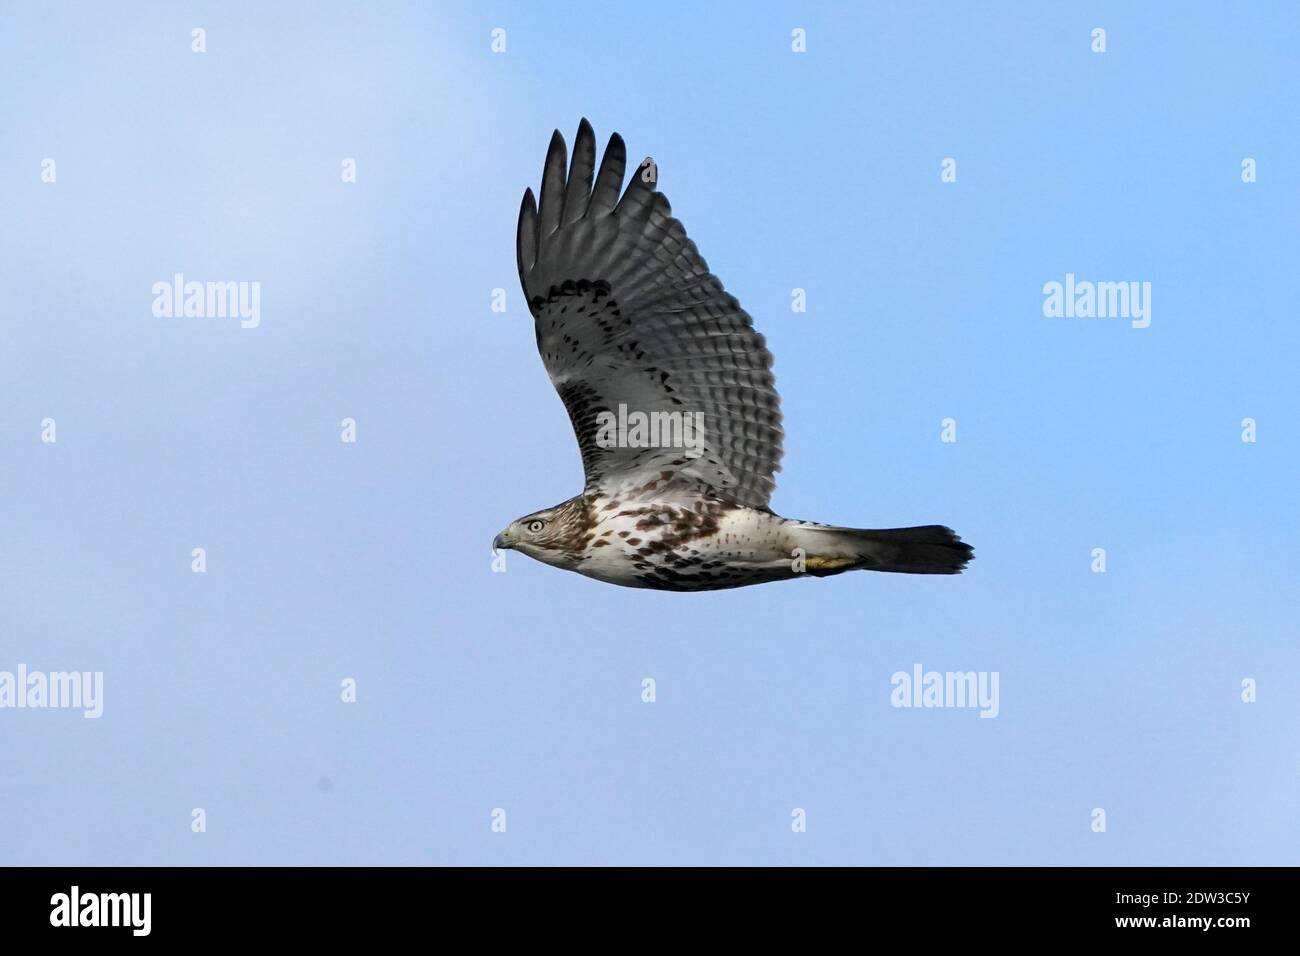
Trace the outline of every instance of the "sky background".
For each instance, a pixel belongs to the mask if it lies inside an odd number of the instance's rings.
[[[1298,402],[1295,262],[1300,211],[1300,14],[1292,4],[613,5],[177,3],[9,5],[0,33],[0,603],[0,669],[103,671],[105,714],[0,709],[0,864],[1294,864],[1300,861],[1300,657],[1297,650]],[[772,505],[779,514],[865,528],[948,523],[977,549],[960,578],[857,573],[700,595],[618,589],[508,554],[506,574],[491,571],[490,541],[510,520],[578,493],[582,474],[567,418],[541,367],[515,272],[514,227],[522,190],[537,185],[552,128],[571,139],[581,116],[659,163],[659,184],[712,268],[768,336],[785,413],[786,461]],[[1000,715],[890,707],[890,675],[914,666],[1000,673]],[[1152,282],[1152,324],[1043,317],[1042,286],[1065,277]],[[174,275],[262,283],[261,322],[153,317],[151,285]],[[342,418],[357,419],[357,444],[340,442]],[[208,573],[191,573],[192,548],[207,549]],[[1242,158],[1257,159],[1258,183],[1241,182]],[[191,53],[192,28],[207,29],[207,53]],[[939,181],[944,157],[957,159],[957,183]],[[807,289],[807,313],[791,312],[791,289]],[[1258,421],[1258,442],[1241,442],[1242,418]],[[1090,51],[1092,28],[1107,29],[1107,52]],[[507,833],[490,832],[492,809],[507,810]],[[57,444],[39,440],[45,417],[57,420]],[[57,160],[57,183],[40,181],[42,159]],[[342,679],[357,680],[357,703],[340,701]],[[1241,702],[1242,679],[1258,681],[1257,703]],[[506,288],[507,313],[491,312],[492,289]],[[958,442],[940,442],[940,420],[952,417]],[[807,53],[791,52],[793,28],[807,30]],[[807,811],[807,833],[791,832],[792,809]],[[191,833],[192,809],[206,810],[207,832]]]

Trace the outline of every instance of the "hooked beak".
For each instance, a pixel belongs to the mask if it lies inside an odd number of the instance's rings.
[[[494,551],[498,550],[509,549],[513,540],[508,531],[503,531],[494,538],[492,546]]]

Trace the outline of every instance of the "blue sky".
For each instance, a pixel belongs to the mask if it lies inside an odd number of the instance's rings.
[[[105,713],[0,708],[0,864],[1260,864],[1298,861],[1300,674],[1296,635],[1297,348],[1293,279],[1298,220],[1296,10],[1288,5],[984,4],[628,6],[158,3],[9,9],[0,36],[1,375],[0,670],[103,671]],[[536,185],[552,128],[571,138],[581,116],[659,163],[659,184],[705,257],[769,339],[786,417],[786,462],[772,506],[783,515],[863,527],[948,523],[978,550],[960,578],[864,574],[692,596],[616,589],[509,554],[506,574],[492,573],[489,542],[508,521],[578,492],[582,474],[567,420],[538,360],[515,272],[514,224],[523,188]],[[1000,674],[1000,715],[890,707],[891,675],[914,666]],[[174,275],[261,283],[261,323],[153,316],[151,285]],[[1152,323],[1044,317],[1042,287],[1065,277],[1152,283]],[[344,417],[357,420],[357,443],[339,441]],[[791,289],[807,290],[807,313],[791,312]],[[507,313],[490,311],[493,288],[507,289]],[[194,547],[207,549],[207,573],[191,573]],[[957,160],[957,182],[939,181],[944,157]],[[956,419],[958,441],[940,442],[942,419]],[[807,30],[807,53],[791,52],[793,28]],[[357,681],[357,703],[340,701],[342,679]],[[1258,182],[1241,182],[1243,158],[1256,159]],[[506,809],[507,832],[490,831],[492,809]],[[1106,29],[1106,53],[1090,51],[1093,28]]]

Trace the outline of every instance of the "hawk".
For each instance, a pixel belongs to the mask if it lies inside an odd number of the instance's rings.
[[[578,127],[571,164],[562,135],[555,130],[547,153],[538,202],[530,188],[524,194],[517,226],[517,264],[543,364],[568,413],[582,458],[586,486],[569,500],[514,520],[493,542],[493,549],[514,549],[547,564],[616,585],[678,591],[725,589],[804,576],[824,577],[856,569],[923,574],[959,574],[971,558],[973,550],[948,528],[939,525],[864,531],[780,517],[767,507],[782,454],[781,416],[770,354],[749,316],[712,273],[657,186],[657,169],[649,158],[634,171],[625,190],[626,150],[621,136],[613,134],[598,165],[595,135],[585,118]]]

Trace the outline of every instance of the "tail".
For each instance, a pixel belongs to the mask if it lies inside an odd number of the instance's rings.
[[[932,525],[897,529],[867,530],[816,526],[801,529],[808,553],[807,573],[821,576],[856,569],[918,574],[959,574],[973,557],[973,549],[946,526]]]

